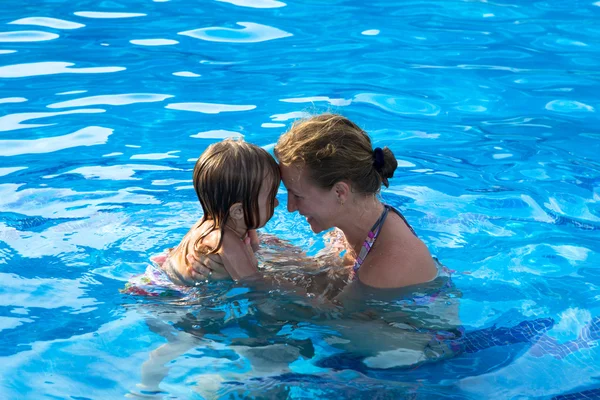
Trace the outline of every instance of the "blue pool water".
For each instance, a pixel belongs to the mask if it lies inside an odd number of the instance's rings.
[[[600,72],[600,1],[422,1],[154,0],[104,1],[4,0],[0,26],[0,399],[115,399],[126,395],[156,398],[454,398],[592,398],[600,395],[600,353],[597,318],[600,314]],[[409,296],[369,305],[387,320],[315,309],[290,300],[283,290],[255,290],[226,283],[205,285],[183,298],[145,299],[119,293],[129,278],[146,270],[149,256],[175,245],[201,214],[190,181],[194,161],[207,145],[223,137],[239,136],[270,149],[293,119],[322,110],[344,113],[369,132],[377,145],[389,145],[399,158],[399,169],[382,198],[400,208],[435,255],[453,271],[454,290],[425,305]],[[461,353],[424,364],[409,362],[417,339],[398,315],[440,328],[460,321],[473,345]],[[282,205],[265,229],[314,255],[324,244],[298,215],[288,214]],[[292,258],[276,271],[284,278],[296,268]]]

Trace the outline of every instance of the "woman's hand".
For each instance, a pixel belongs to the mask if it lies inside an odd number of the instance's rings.
[[[259,238],[256,230],[252,229],[253,230],[248,230],[248,237],[244,240],[245,243],[250,245],[253,251],[253,252],[257,252],[260,248],[260,240]]]
[[[186,277],[194,281],[217,280],[230,279],[233,277],[226,271],[224,261],[220,253],[211,254],[193,253],[188,253],[186,257],[187,266],[185,273]],[[259,240],[255,230],[248,232],[248,236],[244,241],[245,253],[250,259],[254,259],[249,255],[253,254],[254,249],[259,247]],[[160,255],[152,258],[153,261],[160,265],[165,261],[167,255]]]
[[[254,254],[252,247],[252,239],[249,235],[243,240],[232,230],[226,228],[223,233],[222,245],[218,252],[221,256],[221,260],[223,261],[224,267],[233,280],[238,280],[248,278],[259,274],[258,267],[258,262]]]
[[[224,264],[220,254],[212,254],[190,253],[186,257],[188,272],[195,281],[210,280],[216,280],[229,279],[230,277],[224,266]]]

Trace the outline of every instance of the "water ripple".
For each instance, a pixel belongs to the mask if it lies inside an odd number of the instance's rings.
[[[15,50],[0,50],[0,55],[6,54],[10,54],[18,52]]]
[[[0,140],[0,156],[11,156],[29,154],[44,154],[75,147],[104,144],[108,141],[108,137],[113,133],[113,129],[106,128],[95,126],[91,126],[79,130],[70,134],[60,136],[50,137],[28,140]]]
[[[75,63],[61,62],[38,62],[34,63],[14,64],[0,67],[0,78],[16,78],[60,74],[81,74],[104,73],[110,73],[123,71],[127,68],[114,66],[98,67],[70,68]]]
[[[86,26],[83,24],[54,18],[42,17],[27,17],[29,18],[24,18],[10,22],[7,24],[24,25],[32,25],[39,26],[48,27],[56,29],[64,29],[68,30],[81,28]]]
[[[55,109],[59,108],[82,107],[94,105],[111,105],[115,106],[126,105],[141,103],[160,102],[166,99],[174,97],[174,95],[146,93],[129,93],[131,94],[103,95],[93,96],[70,100],[48,105],[47,108]]]
[[[0,132],[5,131],[11,131],[21,129],[49,126],[54,125],[54,123],[48,124],[22,124],[22,122],[35,119],[53,117],[59,115],[87,113],[102,113],[106,111],[102,109],[78,109],[80,110],[75,110],[59,112],[47,112],[25,113],[20,113],[10,114],[0,117]]]
[[[111,12],[104,12],[82,11],[74,12],[74,16],[75,15],[86,18],[99,19],[125,18],[141,17],[146,16],[146,14],[140,13],[133,13]]]
[[[137,188],[117,190],[117,192],[108,190],[88,192],[75,191],[71,189],[41,188],[32,188],[19,190],[20,185],[12,184],[0,184],[0,207],[4,212],[15,213],[30,216],[39,216],[50,219],[64,218],[71,219],[98,215],[98,211],[109,209],[115,204],[125,203],[140,204],[159,204],[160,202],[150,195],[131,192]],[[66,223],[56,230],[70,234],[77,233],[87,235],[89,232],[78,230],[83,227],[74,227],[72,223]],[[7,230],[0,229],[0,236],[5,235],[1,240],[6,240]],[[112,218],[111,214],[99,215],[100,218]],[[28,250],[34,250],[30,246]],[[27,245],[22,247],[27,249]],[[99,225],[103,225],[102,221]]]
[[[215,0],[221,2],[232,4],[237,6],[253,8],[261,9],[270,8],[276,8],[285,7],[287,4],[280,1],[274,0]]]
[[[32,42],[47,41],[55,39],[59,37],[58,34],[41,31],[35,31],[31,30],[29,31],[20,31],[4,32],[0,32],[0,43],[5,42]]]
[[[261,42],[293,36],[289,33],[271,26],[248,22],[238,22],[237,24],[243,27],[243,29],[236,29],[221,27],[215,27],[203,28],[181,32],[179,34],[207,41],[216,42],[245,43],[252,43]]]
[[[59,279],[55,278],[49,279],[25,279],[13,274],[1,273],[5,294],[4,299],[0,302],[0,306],[10,306],[18,304],[26,308],[59,309],[63,307],[67,307],[74,310],[79,310],[85,307],[89,307],[96,304],[95,299],[89,298],[86,294],[82,282],[76,282],[66,279]],[[29,240],[29,244],[33,246],[29,249],[23,248],[24,241],[19,242],[11,240],[11,244],[15,243],[21,254],[26,255],[33,253],[30,257],[40,257],[39,246],[33,245],[34,240]],[[56,298],[53,302],[48,302],[45,298],[36,296],[40,291]],[[25,239],[32,234],[16,232],[20,239]],[[50,248],[54,249],[55,245],[49,245]],[[74,249],[66,249],[67,253]]]
[[[222,112],[232,112],[247,111],[255,109],[257,107],[254,105],[233,105],[213,103],[188,102],[186,103],[172,103],[166,106],[167,109],[181,110],[186,111],[198,112],[208,114],[218,114]]]
[[[421,115],[434,116],[440,113],[440,107],[436,105],[426,101],[414,98],[392,96],[383,94],[369,93],[362,93],[355,96],[353,100],[360,103],[366,103],[371,104],[386,111],[397,114],[408,115]]]

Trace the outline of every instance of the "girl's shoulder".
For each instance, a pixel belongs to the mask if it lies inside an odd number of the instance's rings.
[[[203,254],[207,254],[213,252],[218,247],[221,237],[221,233],[220,229],[215,229],[211,231],[206,235],[202,237],[205,233],[211,229],[210,223],[207,221],[193,227],[187,234],[187,239],[186,248],[188,252],[191,252]]]

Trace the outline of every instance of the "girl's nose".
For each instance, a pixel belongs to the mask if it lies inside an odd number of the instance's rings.
[[[274,203],[274,207],[280,206],[278,205],[280,204],[278,199],[276,198],[275,197]]]

